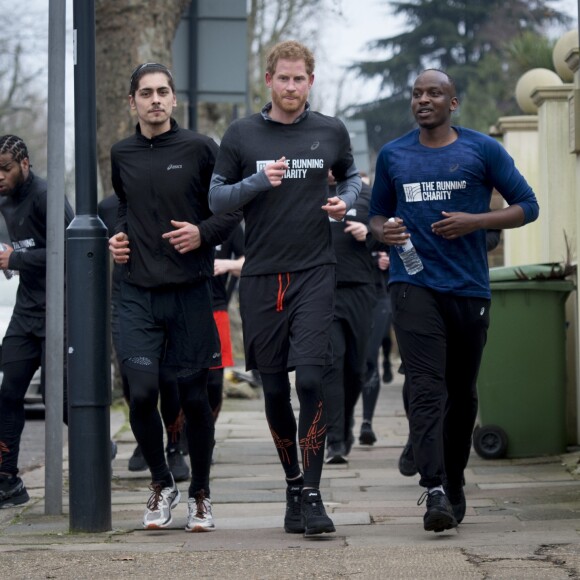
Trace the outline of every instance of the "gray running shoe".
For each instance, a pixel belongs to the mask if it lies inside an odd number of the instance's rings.
[[[181,495],[175,483],[170,487],[163,487],[163,484],[158,482],[152,482],[150,486],[152,493],[147,503],[147,506],[144,514],[143,525],[144,529],[158,529],[168,527],[172,521],[172,515],[171,510],[177,506],[180,500]]]
[[[200,490],[193,497],[188,499],[188,511],[187,522],[185,530],[189,532],[208,532],[216,530],[212,514],[212,507],[211,500],[205,496],[204,490]]]

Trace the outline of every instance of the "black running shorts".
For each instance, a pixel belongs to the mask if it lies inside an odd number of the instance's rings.
[[[240,308],[243,327],[246,368],[272,373],[294,369],[298,365],[320,365],[331,364],[329,333],[334,311],[335,279],[335,265],[323,265],[303,271],[255,276],[241,277],[239,290]]]
[[[2,343],[2,363],[9,363],[23,360],[36,359],[40,360],[44,346],[45,336],[45,317],[33,317],[20,314],[13,314]]]
[[[121,360],[143,357],[157,359],[163,364],[184,368],[207,368],[221,364],[221,358],[219,338],[215,324],[213,314],[209,281],[205,280],[195,284],[185,284],[168,286],[157,288],[143,288],[125,282],[121,282],[120,297],[118,306],[120,355]]]

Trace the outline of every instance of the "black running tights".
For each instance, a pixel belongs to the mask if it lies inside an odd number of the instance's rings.
[[[123,362],[130,387],[130,422],[135,437],[143,452],[144,457],[151,471],[152,481],[171,482],[170,472],[166,462],[163,444],[163,426],[157,405],[159,396],[159,380],[158,365],[149,365],[145,371],[130,362]],[[192,479],[189,491],[189,498],[202,488],[206,494],[209,498],[209,476],[214,437],[214,422],[207,396],[207,369],[177,373],[177,379],[181,406],[186,419],[187,435],[192,471]]]
[[[30,383],[36,371],[43,361],[35,358],[3,363],[3,380],[0,389],[0,472],[14,475],[18,474],[18,460],[21,437],[25,422],[24,398]],[[66,425],[68,418],[68,409],[66,385],[66,378],[63,390],[63,419]],[[42,370],[42,386],[44,386],[44,370]],[[44,402],[44,388],[42,388],[42,396]]]
[[[326,436],[326,415],[323,407],[322,388],[323,367],[314,365],[302,365],[296,367],[296,388],[300,405],[298,429],[291,402],[289,377],[286,372],[270,373],[261,372],[265,402],[265,412],[276,448],[287,479],[294,479],[300,475],[296,438],[297,432],[301,451],[305,487],[319,488],[324,458],[324,448]]]

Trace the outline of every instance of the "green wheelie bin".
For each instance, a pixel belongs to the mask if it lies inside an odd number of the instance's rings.
[[[479,420],[474,432],[473,445],[476,452],[484,459],[507,457],[511,458],[558,454],[566,451],[565,415],[566,411],[566,359],[565,346],[566,336],[565,301],[574,288],[573,282],[559,276],[564,270],[558,263],[515,267],[491,268],[490,275],[492,302],[490,312],[490,327],[478,378]]]

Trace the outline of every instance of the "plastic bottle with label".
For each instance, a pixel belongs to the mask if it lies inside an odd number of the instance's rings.
[[[409,275],[414,275],[424,269],[423,264],[410,238],[406,240],[405,245],[394,245],[403,263],[406,270]],[[390,218],[389,222],[395,222],[395,218]]]

